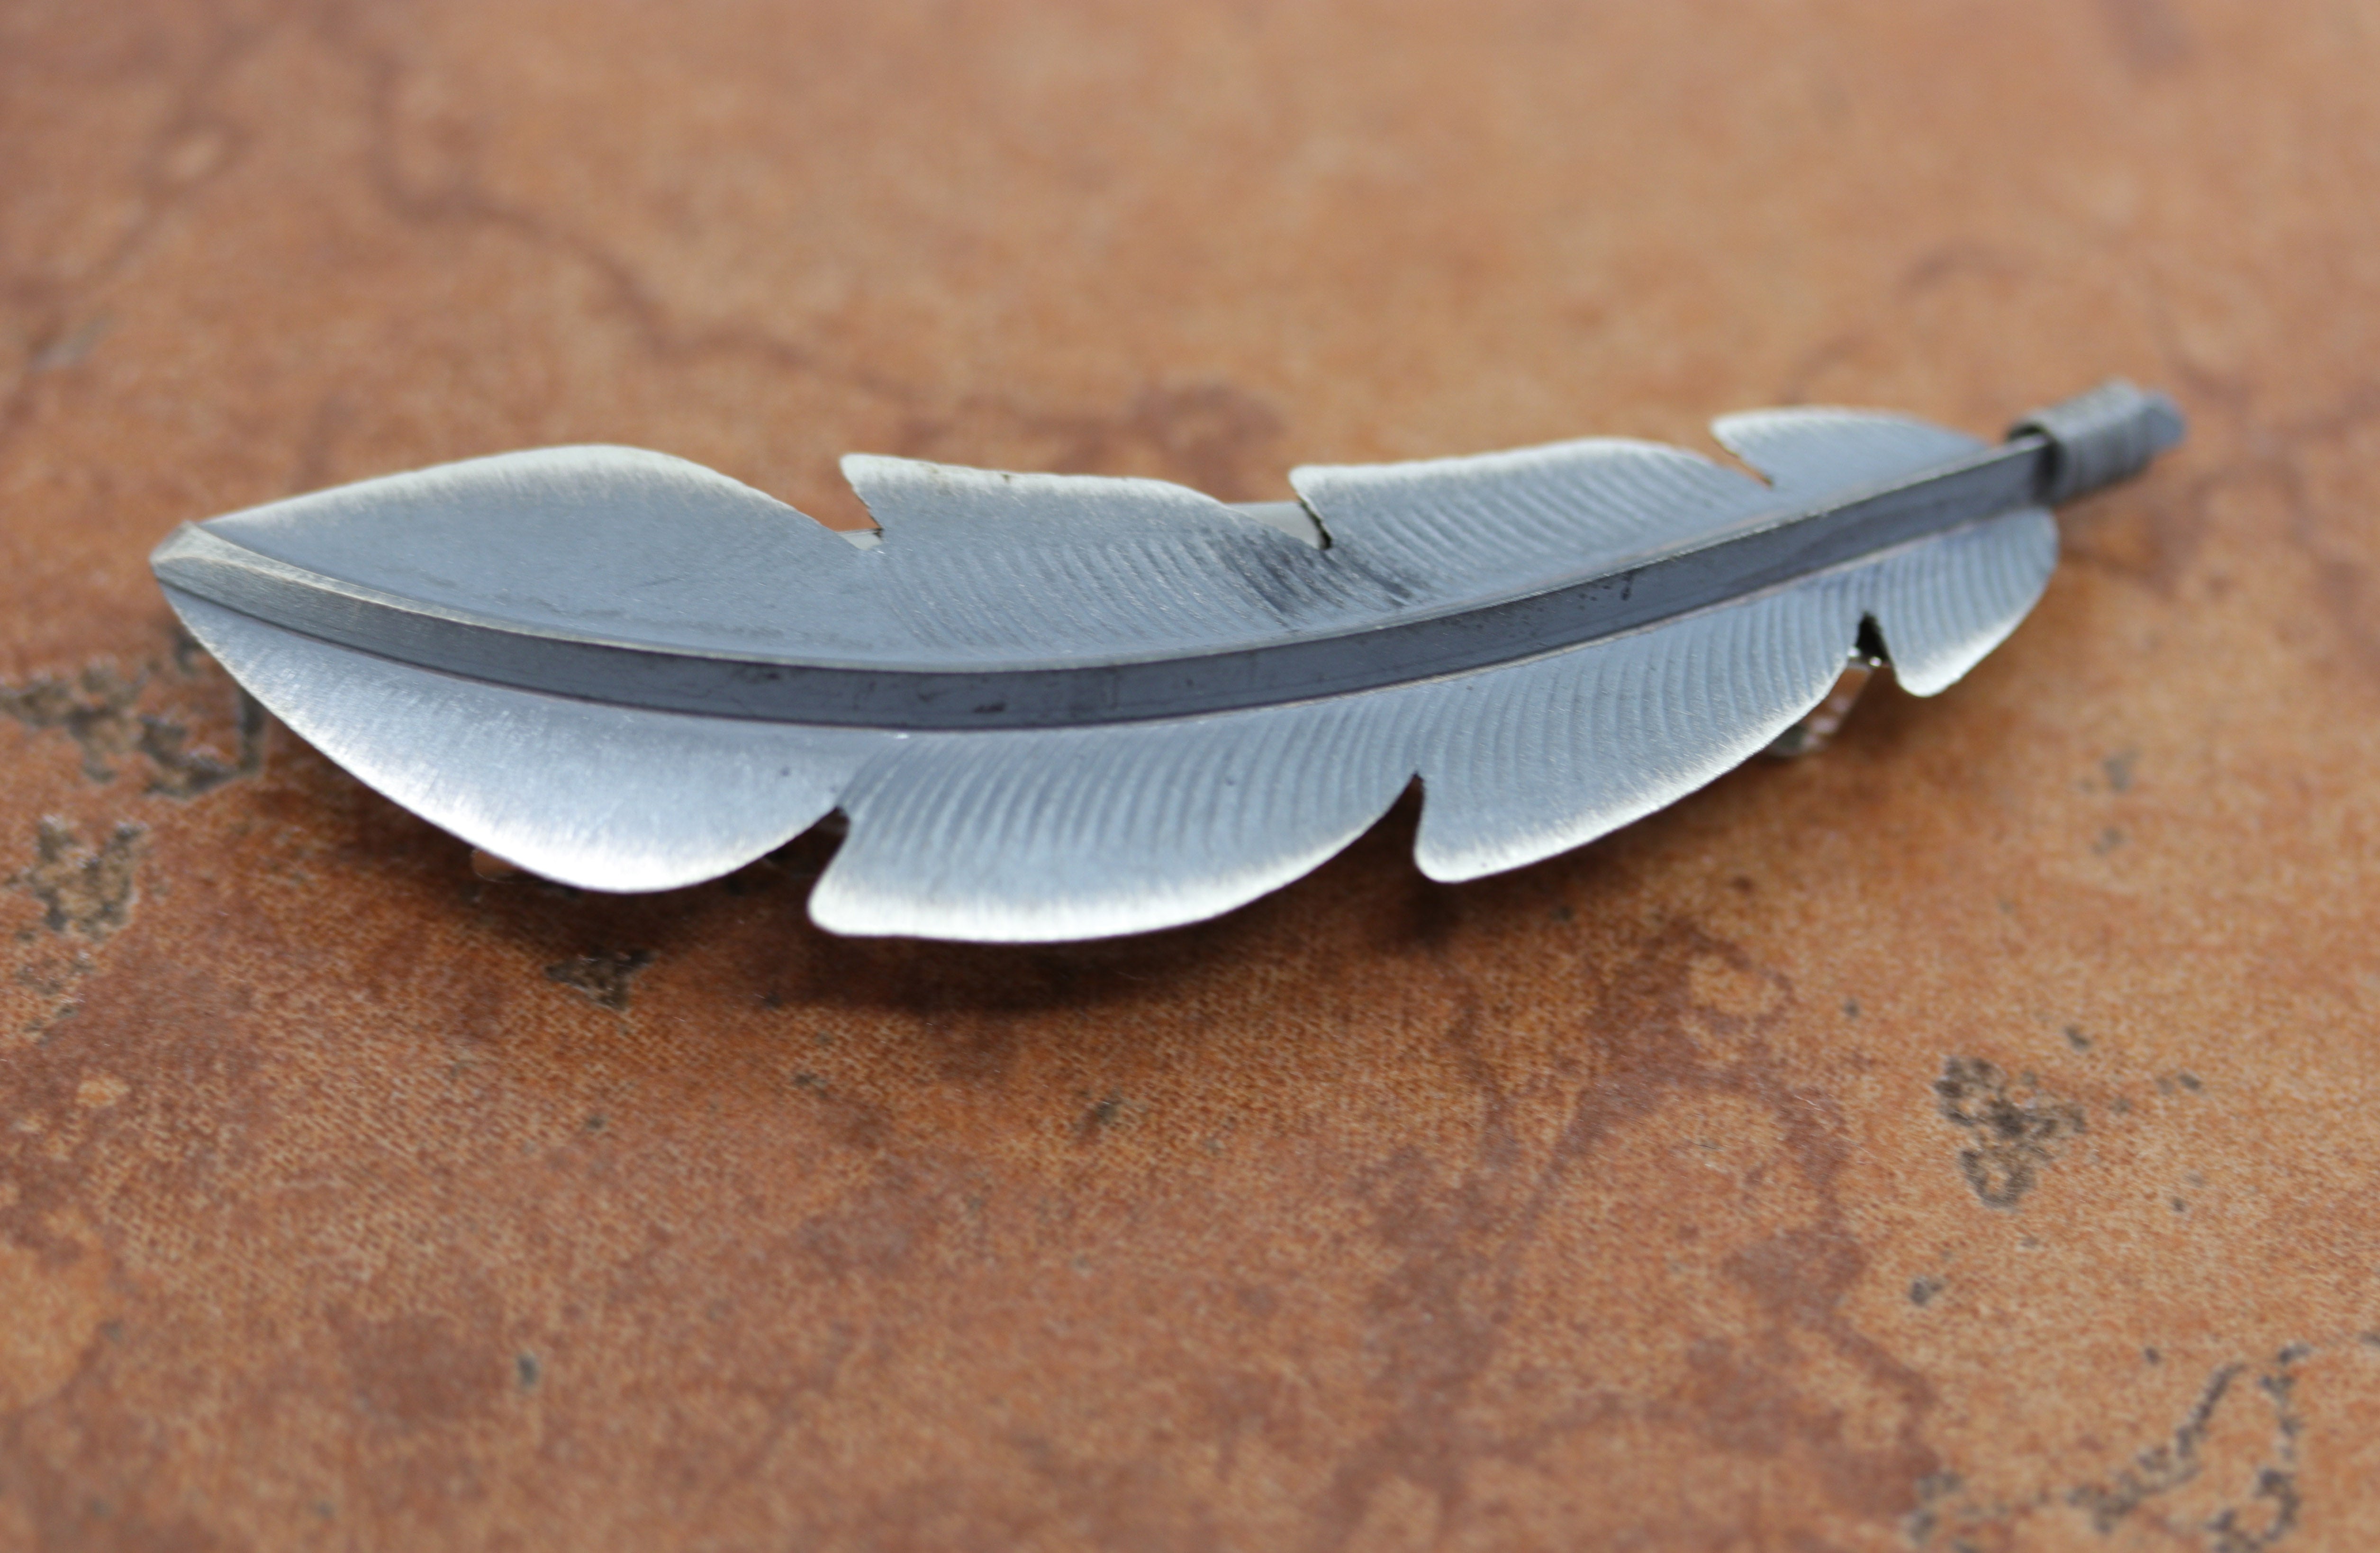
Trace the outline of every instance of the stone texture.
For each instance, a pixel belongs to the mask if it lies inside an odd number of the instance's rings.
[[[8,0],[0,38],[0,1545],[46,1547],[860,1548],[2350,1548],[2380,1542],[2380,17],[2349,3],[1463,5],[55,4]],[[1135,940],[1027,952],[827,939],[802,914],[826,841],[679,895],[611,900],[474,875],[463,846],[386,805],[255,713],[176,634],[143,558],[172,524],[324,483],[542,442],[619,440],[692,456],[845,524],[844,449],[1176,478],[1234,499],[1284,495],[1289,463],[1470,452],[1594,431],[1693,441],[1713,412],[1809,398],[1905,407],[1978,431],[2115,371],[2177,391],[2196,435],[2148,479],[2067,514],[2069,560],[2031,623],[1938,701],[1875,695],[1822,758],[1755,769],[1579,855],[1453,890],[1414,873],[1409,809],[1295,888],[1212,925]]]

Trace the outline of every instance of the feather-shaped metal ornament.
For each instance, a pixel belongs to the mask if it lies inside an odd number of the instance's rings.
[[[1572,849],[1684,795],[1777,740],[1826,700],[1848,661],[1876,651],[1917,695],[1944,689],[2008,634],[2039,597],[2058,556],[2050,505],[2133,475],[2183,433],[2171,401],[2119,382],[2031,416],[1998,445],[1892,414],[1795,407],[1726,417],[1713,430],[1765,482],[1679,449],[1606,438],[1431,462],[1293,470],[1296,502],[1234,505],[1156,479],[995,472],[855,454],[843,467],[881,528],[845,536],[704,467],[632,448],[573,446],[481,458],[300,496],[179,528],[152,557],[168,599],[199,641],[287,724],[395,802],[537,875],[600,891],[659,891],[724,875],[840,810],[850,830],[809,902],[816,921],[837,932],[1027,942],[1133,933],[1215,916],[1302,876],[1354,840],[1419,779],[1418,866],[1437,880],[1470,880]]]

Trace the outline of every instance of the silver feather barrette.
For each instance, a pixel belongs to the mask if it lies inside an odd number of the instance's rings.
[[[2184,432],[2171,401],[2117,382],[2026,418],[1998,445],[1894,414],[1800,407],[1724,417],[1713,431],[1766,481],[1666,445],[1600,438],[1460,458],[1293,470],[1294,502],[1232,505],[1158,479],[1001,472],[854,454],[842,467],[881,528],[844,535],[709,468],[655,453],[603,445],[517,452],[346,485],[181,527],[152,554],[153,569],[187,627],[265,707],[368,784],[445,830],[539,876],[598,891],[663,891],[727,874],[840,810],[849,831],[809,899],[814,920],[835,932],[1033,942],[1132,933],[1211,917],[1297,879],[1351,843],[1418,779],[1423,795],[1415,860],[1432,880],[1467,880],[1565,852],[1653,811],[1826,717],[1845,670],[1887,661],[1904,688],[1930,696],[1955,681],[2019,624],[2055,568],[2058,534],[2047,506],[2134,475]]]

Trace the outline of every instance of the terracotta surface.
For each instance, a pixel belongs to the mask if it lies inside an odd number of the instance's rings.
[[[10,4],[0,27],[0,1547],[73,1548],[2201,1548],[2380,1547],[2380,12],[2344,3],[1000,6]],[[1142,940],[1026,952],[825,938],[802,913],[825,840],[703,889],[638,900],[474,880],[463,846],[381,801],[261,717],[176,636],[143,558],[172,524],[322,484],[529,443],[618,440],[695,457],[842,523],[841,451],[1172,477],[1233,498],[1283,495],[1290,463],[1469,452],[1597,431],[1687,440],[1719,410],[1803,398],[1900,406],[1979,431],[2115,371],[2177,391],[2196,433],[2148,479],[2068,513],[2069,560],[2028,625],[1937,701],[1884,693],[1815,761],[1759,765],[1584,853],[1457,890],[1417,878],[1408,807],[1306,882],[1216,924]]]

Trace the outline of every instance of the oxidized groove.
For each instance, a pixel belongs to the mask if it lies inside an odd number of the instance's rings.
[[[364,588],[261,554],[188,524],[157,551],[153,564],[170,597],[194,596],[310,637],[486,682],[649,709],[805,724],[915,730],[1021,728],[1128,722],[1316,699],[1488,668],[1617,636],[1773,588],[2037,502],[2058,467],[2054,442],[2030,431],[1996,448],[1863,494],[1797,512],[1692,549],[1482,605],[1228,651],[1127,657],[1090,663],[963,671],[898,668],[667,648],[534,627]]]

